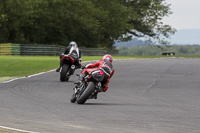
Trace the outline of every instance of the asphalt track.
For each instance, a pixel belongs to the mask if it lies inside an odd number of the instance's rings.
[[[4,126],[28,131],[44,133],[124,133],[200,133],[200,59],[168,58],[163,58],[161,59],[140,59],[114,60],[115,73],[109,84],[109,90],[105,93],[98,94],[98,100],[89,100],[83,105],[74,104],[70,103],[70,99],[73,92],[73,83],[77,78],[74,74],[71,78],[69,82],[59,82],[59,74],[55,72],[51,72],[28,78],[20,79],[7,83],[0,83],[0,126]]]

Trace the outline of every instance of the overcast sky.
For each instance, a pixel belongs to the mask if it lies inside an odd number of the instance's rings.
[[[200,0],[165,0],[166,2],[167,3],[172,5],[170,6],[173,13],[170,16],[163,19],[164,24],[166,24],[170,25],[174,28],[178,30],[183,29],[200,29]]]

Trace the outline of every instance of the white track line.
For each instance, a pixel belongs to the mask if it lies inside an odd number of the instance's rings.
[[[2,82],[0,83],[7,83],[11,82],[15,80],[21,79],[28,78],[36,76],[50,72],[57,70],[55,69],[45,72],[43,72],[31,75],[30,75],[26,77],[22,77],[16,78]]]
[[[5,129],[6,130],[10,130],[15,132],[18,131],[16,132],[29,133],[40,133],[38,132],[28,131],[19,129],[13,128],[2,126],[0,126],[0,128]],[[1,129],[0,130],[1,132]]]

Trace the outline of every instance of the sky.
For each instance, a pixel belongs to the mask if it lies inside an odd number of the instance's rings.
[[[166,24],[170,25],[174,28],[178,30],[185,29],[200,29],[200,0],[166,0],[164,1],[168,4],[171,4],[170,8],[173,13],[174,14],[169,15],[169,16],[164,18],[163,21]]]
[[[164,1],[168,4],[171,4],[170,8],[173,13],[167,17],[166,16],[163,20],[164,24],[166,24],[172,26],[172,28],[174,28],[178,31],[173,35],[172,35],[170,40],[171,44],[187,44],[191,45],[196,44],[200,44],[200,0],[166,0]]]

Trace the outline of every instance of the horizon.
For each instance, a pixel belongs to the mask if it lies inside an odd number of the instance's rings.
[[[171,36],[171,39],[167,39],[170,43],[168,44],[173,45],[200,45],[200,29],[184,29],[182,30],[178,30],[175,34]],[[143,38],[132,37],[132,40],[129,41],[125,42],[116,42],[114,46],[115,46],[115,45],[120,43],[125,45],[131,43],[131,41],[133,41],[135,39],[139,40],[140,41],[144,41],[142,42],[149,41]]]
[[[171,39],[169,39],[170,42],[176,44],[182,44],[180,45],[185,44],[196,44],[200,45],[200,29],[186,29],[182,30],[178,30],[174,35],[171,35]]]

